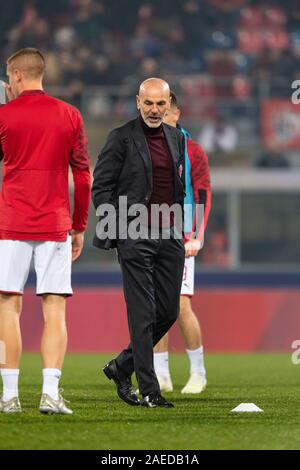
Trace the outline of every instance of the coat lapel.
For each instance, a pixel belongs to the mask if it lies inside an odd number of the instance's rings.
[[[180,185],[181,185],[180,181],[181,175],[179,174],[180,166],[182,166],[180,160],[176,155],[178,155],[178,150],[177,137],[175,132],[171,132],[171,129],[167,126],[163,124],[163,127],[167,142],[172,156],[174,167],[174,176],[175,192],[177,195],[181,192]]]
[[[163,124],[163,128],[164,132],[170,151],[176,169],[177,169],[177,165],[176,154],[177,142],[176,135],[175,133],[171,133],[169,127]]]
[[[152,168],[151,159],[148,147],[139,118],[138,118],[133,122],[132,133],[133,139],[139,153],[139,154],[143,160],[147,174],[148,176],[149,174],[151,181],[152,179]]]

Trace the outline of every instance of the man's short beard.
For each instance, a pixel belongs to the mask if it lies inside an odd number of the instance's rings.
[[[149,126],[148,127],[152,128],[156,128],[160,127],[161,123],[162,125],[162,120],[161,120],[156,123],[151,123],[147,122],[145,123]]]
[[[140,108],[140,113],[143,120],[148,127],[152,128],[156,128],[160,127],[161,123],[162,125],[163,119],[162,117],[157,123],[149,123],[148,119],[147,121],[144,114]]]

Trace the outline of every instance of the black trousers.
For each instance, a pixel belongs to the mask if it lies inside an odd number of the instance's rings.
[[[123,277],[124,292],[127,308],[127,313],[130,337],[131,341],[128,347],[122,351],[116,359],[119,370],[126,376],[131,376],[135,370],[140,392],[144,396],[152,392],[159,391],[159,384],[154,370],[153,357],[153,347],[168,331],[178,317],[180,293],[184,264],[185,253],[183,239],[163,239],[161,230],[155,239],[122,240],[118,241],[117,249]]]

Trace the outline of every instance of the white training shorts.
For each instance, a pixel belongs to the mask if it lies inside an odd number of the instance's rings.
[[[26,285],[32,259],[37,278],[36,291],[37,295],[49,294],[72,295],[71,280],[72,252],[71,236],[68,236],[67,240],[63,242],[45,241],[47,242],[30,241],[0,240],[0,292],[7,293],[23,294],[25,283]]]
[[[194,286],[195,264],[195,257],[188,257],[190,258],[185,258],[185,262],[184,267],[182,283],[181,288],[181,295],[189,296],[193,296],[194,294]]]

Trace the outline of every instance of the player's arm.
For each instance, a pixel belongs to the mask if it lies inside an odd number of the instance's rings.
[[[208,157],[202,148],[198,145],[194,147],[192,155],[190,155],[191,169],[191,180],[193,188],[195,201],[198,206],[198,210],[195,211],[195,216],[193,224],[193,236],[186,244],[186,256],[196,256],[201,248],[203,247],[204,236],[204,232],[206,228],[211,208],[211,194],[210,175]]]
[[[4,82],[0,81],[0,108],[5,105],[6,97],[6,85]],[[3,149],[2,147],[1,138],[0,141],[0,161],[2,161],[4,157]]]
[[[101,204],[114,204],[114,194],[123,164],[124,158],[124,150],[119,130],[111,131],[103,148],[99,155],[94,171],[94,179],[92,189],[92,198],[96,211]]]
[[[196,204],[202,205],[203,203],[204,209],[204,229],[206,229],[211,208],[211,195],[210,172],[208,158],[206,154],[202,148],[197,145],[194,152],[191,164],[191,178]],[[193,222],[196,223],[196,220]]]
[[[90,168],[90,164],[87,143],[87,139],[82,118],[78,111],[75,122],[75,131],[73,147],[70,160],[70,164],[72,171],[74,182],[74,207],[72,219],[72,258],[74,262],[80,255],[83,247],[84,237],[84,233],[87,227],[88,219],[88,213],[90,202],[91,179]]]

